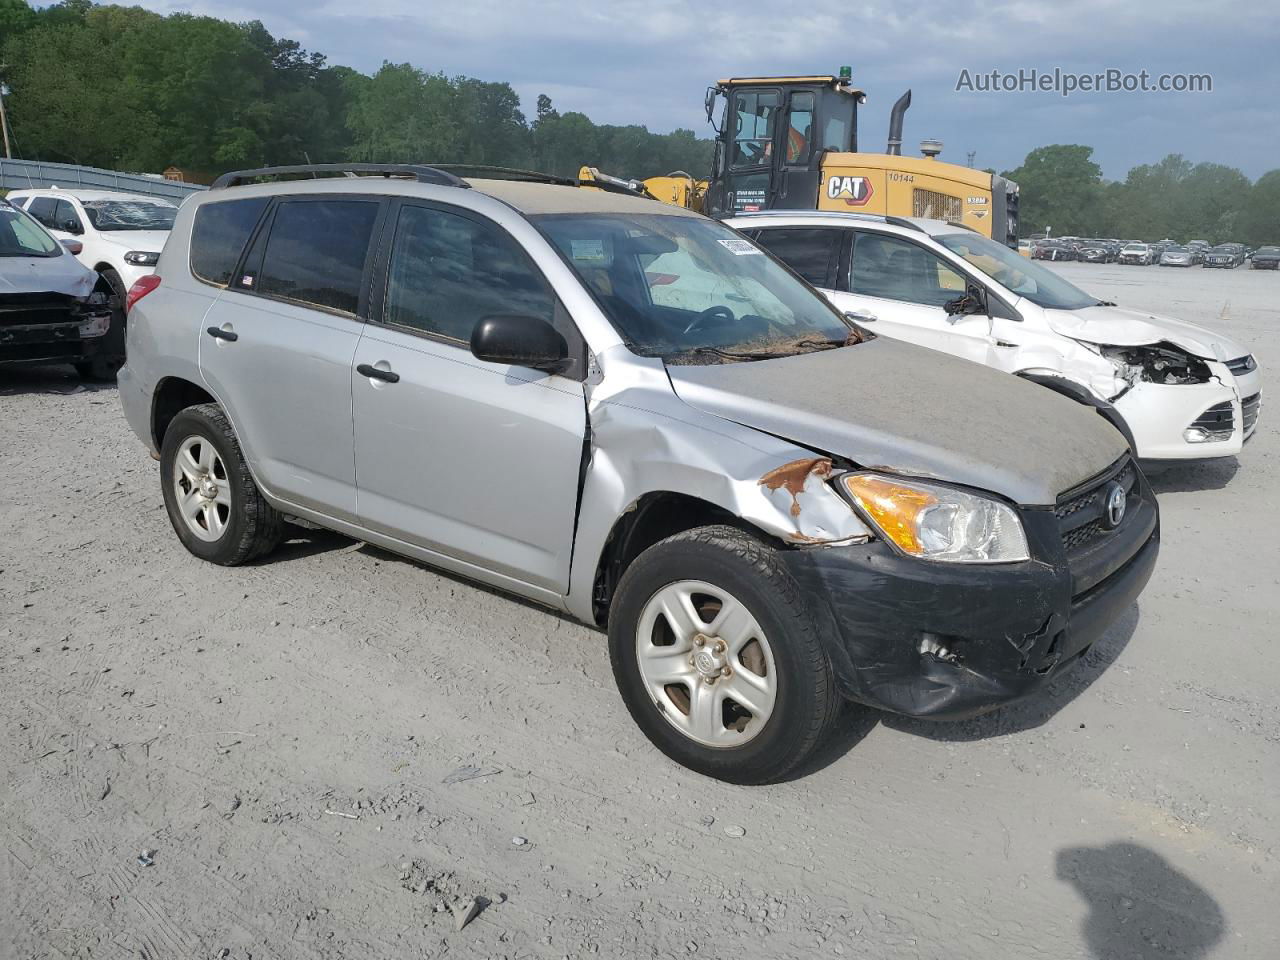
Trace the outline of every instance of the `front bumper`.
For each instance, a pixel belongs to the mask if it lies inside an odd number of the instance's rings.
[[[1265,269],[1276,270],[1280,266],[1280,262],[1273,260],[1261,261],[1255,260],[1250,261],[1253,269]]]
[[[1145,461],[1172,461],[1212,459],[1237,455],[1256,429],[1260,404],[1261,377],[1257,369],[1238,377],[1233,376],[1223,363],[1207,361],[1213,377],[1208,383],[1172,385],[1140,381],[1112,403],[1132,433],[1139,458]],[[1231,432],[1223,438],[1204,442],[1188,442],[1184,432],[1212,409],[1230,407]]]
[[[783,554],[818,618],[841,693],[854,701],[908,716],[952,720],[978,715],[1034,694],[1078,659],[1137,598],[1151,575],[1159,549],[1159,517],[1154,498],[1139,473],[1140,496],[1131,515],[1097,546],[1068,558],[1055,514],[1050,508],[1022,511],[1034,560],[1006,565],[970,565],[926,562],[902,556],[882,542],[835,548],[800,549]],[[956,654],[954,662],[920,650],[925,638],[935,638]]]
[[[34,364],[87,361],[104,353],[111,317],[105,307],[96,307],[68,299],[67,304],[41,303],[30,309],[24,309],[25,304],[11,305],[0,311],[0,365]]]

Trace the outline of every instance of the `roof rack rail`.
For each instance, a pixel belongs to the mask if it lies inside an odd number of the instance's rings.
[[[597,173],[597,179],[588,180],[574,177],[566,177],[530,170],[492,165],[447,163],[434,165],[435,169],[466,177],[547,184],[576,187],[594,187],[603,191],[629,195],[642,198],[655,199],[639,181],[625,181]]]
[[[922,227],[908,218],[897,216],[891,216],[887,215],[883,217],[885,223],[920,232],[928,232]]]
[[[215,180],[210,189],[218,189],[240,185],[261,177],[276,176],[315,176],[319,174],[340,174],[350,177],[365,175],[379,175],[385,177],[411,177],[421,182],[468,189],[469,184],[456,175],[438,167],[418,164],[338,163],[267,167],[227,172]]]
[[[434,169],[440,170],[462,177],[543,183],[570,186],[579,186],[578,179],[562,177],[537,171],[495,165],[446,163],[434,165]]]

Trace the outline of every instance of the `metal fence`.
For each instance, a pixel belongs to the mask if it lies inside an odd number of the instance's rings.
[[[179,202],[191,193],[208,189],[201,185],[168,180],[158,176],[124,173],[93,167],[0,158],[0,190],[10,190],[53,187],[110,190],[165,198]]]

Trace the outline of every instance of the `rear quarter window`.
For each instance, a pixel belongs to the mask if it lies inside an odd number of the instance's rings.
[[[203,282],[221,287],[228,285],[246,243],[269,201],[266,196],[201,204],[196,210],[191,240],[189,261],[192,274]]]

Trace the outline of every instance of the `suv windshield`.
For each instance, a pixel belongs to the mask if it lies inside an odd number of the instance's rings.
[[[836,310],[777,261],[730,228],[705,218],[675,215],[610,213],[606,214],[548,214],[530,218],[552,242],[600,304],[633,353],[685,364],[764,359],[844,345],[853,331]]]
[[[1077,309],[1098,305],[1098,299],[1082,291],[1054,272],[1020,255],[1008,247],[975,233],[964,232],[937,236],[935,240],[981,272],[1015,293],[1046,309]]]
[[[93,227],[100,231],[146,230],[167,231],[172,229],[178,208],[169,205],[146,201],[124,200],[100,200],[84,202],[83,206]]]
[[[43,258],[55,257],[61,255],[62,249],[55,239],[25,213],[0,200],[0,257]]]

